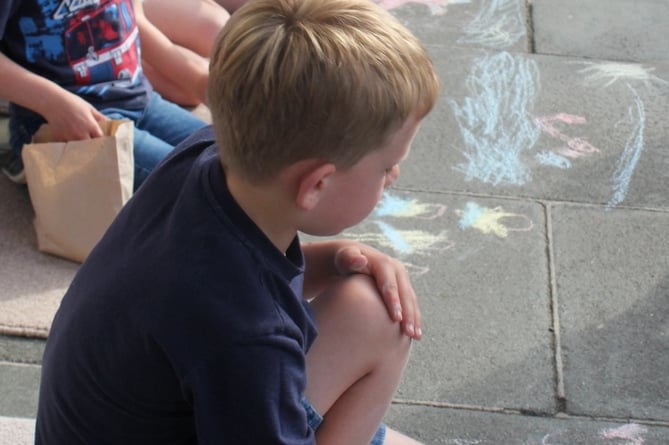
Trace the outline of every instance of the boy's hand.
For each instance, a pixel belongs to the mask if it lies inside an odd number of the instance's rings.
[[[104,134],[98,122],[108,119],[91,105],[81,98],[68,92],[60,96],[60,100],[54,106],[50,107],[48,112],[44,113],[45,118],[49,124],[55,141],[64,141],[82,140],[104,136]]]
[[[335,265],[340,274],[359,273],[367,274],[373,277],[383,298],[391,319],[401,323],[403,331],[410,337],[417,340],[422,339],[421,318],[416,295],[411,284],[408,272],[401,262],[363,243],[352,243],[337,250],[335,257]]]

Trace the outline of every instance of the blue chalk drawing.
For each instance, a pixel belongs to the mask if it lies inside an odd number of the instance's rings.
[[[551,151],[543,151],[538,153],[537,153],[535,157],[538,162],[543,165],[560,168],[561,169],[569,169],[572,165],[570,160],[564,156],[563,156]]]
[[[465,230],[470,228],[474,228],[485,234],[491,234],[501,238],[506,238],[510,232],[521,231],[531,231],[534,225],[532,221],[525,215],[507,212],[499,206],[493,208],[483,207],[472,201],[466,203],[464,210],[456,210],[455,213],[461,217],[458,224],[461,230]],[[517,221],[513,227],[508,225],[510,220]]]
[[[531,172],[521,159],[521,154],[534,146],[541,134],[541,129],[532,115],[532,111],[539,88],[539,73],[537,63],[520,55],[513,55],[507,52],[502,52],[476,59],[473,64],[472,71],[466,81],[469,96],[460,104],[454,100],[449,101],[461,131],[465,145],[464,155],[468,162],[455,165],[455,169],[464,173],[466,180],[476,179],[489,184],[523,185],[531,180]]]
[[[614,175],[614,193],[607,205],[608,208],[614,207],[624,201],[636,166],[641,156],[644,146],[645,114],[645,108],[643,103],[634,89],[628,85],[635,97],[634,104],[629,107],[628,113],[634,125],[633,129],[628,138],[620,159],[618,161]]]
[[[433,219],[443,215],[445,211],[446,206],[440,204],[419,202],[417,199],[408,199],[393,195],[388,192],[384,192],[382,199],[377,205],[373,213],[373,217],[381,218],[389,216],[392,217],[413,217],[423,219]]]
[[[458,43],[475,44],[497,49],[505,49],[512,46],[526,35],[525,19],[521,0],[493,0],[482,2],[478,15],[464,28],[464,36],[458,39]]]
[[[484,212],[484,210],[481,206],[476,203],[472,202],[467,202],[464,211],[462,211],[458,225],[460,229],[464,230],[468,228],[473,227],[476,222],[480,219]]]

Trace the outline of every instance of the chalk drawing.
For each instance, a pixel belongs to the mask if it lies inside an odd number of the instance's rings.
[[[644,436],[648,431],[647,427],[637,424],[631,423],[617,427],[600,430],[598,434],[588,433],[587,443],[583,441],[583,433],[579,433],[574,431],[564,430],[547,434],[542,438],[541,445],[565,445],[576,442],[581,443],[596,444],[607,445],[605,444],[628,445],[643,445],[645,440]],[[569,437],[579,438],[575,441]]]
[[[446,250],[453,246],[453,242],[449,240],[445,231],[438,234],[432,234],[428,232],[420,230],[400,230],[383,221],[375,221],[385,240],[387,240],[387,246],[392,248],[401,256],[405,256],[414,254],[425,255],[435,251],[438,252]]]
[[[458,39],[458,43],[474,44],[499,49],[507,49],[523,38],[526,34],[522,0],[491,0],[481,2],[481,6],[477,15],[464,29],[464,36]]]
[[[565,134],[557,127],[556,123],[560,122],[569,125],[582,125],[587,123],[585,117],[563,113],[559,113],[554,115],[540,117],[536,119],[539,126],[543,132],[554,138],[566,143],[566,147],[557,148],[557,154],[561,155],[568,158],[577,158],[600,152],[600,149],[594,146],[585,139],[578,137],[572,137]]]
[[[644,439],[643,435],[648,431],[646,427],[632,423],[615,428],[607,429],[600,432],[600,437],[607,439],[622,439],[628,441],[623,445],[641,445],[644,443]]]
[[[370,221],[379,230],[360,234],[347,232],[345,236],[362,242],[371,243],[393,250],[398,258],[403,261],[409,272],[414,277],[423,275],[429,271],[429,267],[405,262],[404,258],[413,255],[426,256],[436,252],[442,252],[455,245],[449,238],[445,230],[435,234],[426,231],[417,229],[409,230],[398,229],[385,220],[391,218],[422,220],[433,220],[443,216],[447,207],[437,203],[425,203],[413,198],[399,196],[386,191],[371,215]]]
[[[633,125],[633,129],[628,138],[620,159],[617,164],[614,174],[614,191],[612,196],[607,205],[610,208],[620,204],[626,197],[635,168],[641,156],[644,146],[645,116],[645,108],[643,103],[634,89],[628,85],[635,97],[634,104],[629,107],[628,114]]]
[[[651,83],[669,84],[666,80],[659,78],[651,73],[656,69],[639,64],[634,64],[610,62],[603,62],[599,63],[589,62],[571,62],[588,65],[579,72],[585,75],[585,84],[596,85],[602,85],[606,87],[610,86],[619,81],[637,81],[644,82],[647,86]]]
[[[416,265],[411,263],[405,262],[403,262],[403,263],[407,270],[409,274],[413,277],[418,277],[423,275],[429,272],[429,267],[425,266]]]
[[[543,165],[555,167],[562,169],[567,169],[572,166],[571,161],[565,157],[551,151],[544,151],[537,153],[535,157],[538,162]]]
[[[454,445],[477,445],[483,443],[479,440],[475,439],[469,439],[455,438],[453,439],[444,439],[438,440],[440,444],[441,443],[449,444]]]
[[[513,55],[507,52],[502,52],[476,59],[473,64],[472,71],[465,82],[469,95],[461,105],[454,100],[449,101],[460,128],[465,144],[464,155],[468,162],[455,165],[455,169],[464,173],[467,181],[475,179],[491,184],[523,185],[531,179],[531,171],[521,159],[521,154],[534,146],[541,133],[541,129],[532,115],[532,111],[539,87],[539,74],[536,62],[519,55]]]
[[[427,5],[432,15],[442,15],[446,13],[448,4],[461,4],[470,3],[471,0],[374,0],[378,5],[385,9],[390,10],[398,8],[410,3]]]
[[[473,202],[467,202],[464,210],[456,210],[456,214],[460,216],[459,227],[463,230],[470,228],[475,228],[485,234],[493,234],[500,238],[506,238],[510,232],[517,231],[530,231],[533,227],[533,222],[525,215],[514,213],[504,212],[501,207],[489,208],[481,206]],[[507,224],[512,218],[521,224],[515,227],[510,227],[502,222],[503,219]]]
[[[404,198],[385,192],[381,200],[373,212],[373,216],[380,218],[388,216],[395,217],[412,217],[422,219],[434,219],[443,215],[446,209],[446,205],[419,202],[417,199],[410,199]]]

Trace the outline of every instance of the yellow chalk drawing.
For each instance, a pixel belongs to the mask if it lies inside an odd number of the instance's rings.
[[[393,249],[399,257],[414,255],[428,255],[436,251],[438,252],[446,250],[453,246],[453,242],[449,240],[445,231],[435,234],[420,230],[401,230],[381,221],[374,221],[380,229],[380,233],[365,233],[359,234],[347,233],[346,236],[362,242],[373,243],[386,248]]]
[[[464,210],[456,210],[456,214],[460,216],[459,227],[464,230],[471,227],[477,229],[485,234],[492,234],[501,238],[506,238],[511,231],[530,231],[533,227],[533,222],[526,216],[521,214],[505,212],[500,206],[493,208],[482,207],[477,204],[472,202],[468,202]],[[522,220],[523,225],[519,227],[509,227],[501,221],[511,219]]]
[[[597,84],[605,82],[603,86],[607,87],[613,84],[619,80],[628,81],[641,81],[647,84],[654,82],[664,84],[668,84],[668,82],[652,74],[655,68],[645,66],[640,64],[607,62],[599,63],[587,62],[573,62],[576,63],[582,63],[589,66],[579,71],[586,75],[586,83],[591,84]]]

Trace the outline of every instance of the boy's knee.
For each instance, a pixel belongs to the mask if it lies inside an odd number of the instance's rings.
[[[370,336],[383,338],[392,342],[403,339],[399,323],[393,321],[375,281],[372,277],[362,274],[356,274],[345,278],[336,286],[334,298],[335,304],[344,312],[347,319],[354,322],[358,329]]]

